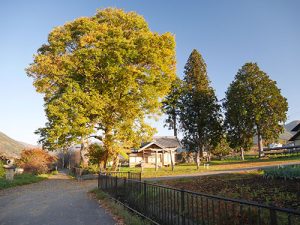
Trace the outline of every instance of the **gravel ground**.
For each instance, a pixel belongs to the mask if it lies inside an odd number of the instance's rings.
[[[96,181],[77,181],[70,179],[65,174],[61,173],[60,174],[52,176],[47,180],[38,183],[2,190],[0,192],[0,225],[81,225],[112,225],[116,223],[111,216],[103,210],[93,198],[92,200],[87,193],[90,190],[96,187]]]

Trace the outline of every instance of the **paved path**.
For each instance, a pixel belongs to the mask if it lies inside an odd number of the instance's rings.
[[[260,169],[276,167],[280,166],[293,165],[298,165],[300,164],[300,160],[299,162],[281,163],[277,165],[260,166],[244,168],[240,168],[227,170],[211,171],[205,172],[188,174],[182,174],[166,176],[159,177],[153,178],[145,178],[142,180],[150,181],[154,181],[167,180],[185,178],[192,177],[196,177],[210,175],[222,174],[229,173],[244,172],[248,171],[252,171]]]
[[[90,190],[96,187],[96,181],[83,181],[79,182],[68,178],[65,174],[60,173],[60,174],[50,177],[50,179],[38,183],[21,186],[0,191],[0,225],[112,225],[116,223],[105,211],[104,209],[100,208],[96,200],[90,198],[87,193]]]

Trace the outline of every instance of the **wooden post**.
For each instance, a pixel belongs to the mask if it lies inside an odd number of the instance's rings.
[[[155,171],[159,170],[158,169],[158,154],[156,149],[155,154]]]
[[[174,164],[172,154],[172,150],[168,151],[170,152],[170,158],[172,171],[174,171]]]
[[[198,171],[200,167],[200,150],[198,150],[196,155],[196,159],[197,169]]]

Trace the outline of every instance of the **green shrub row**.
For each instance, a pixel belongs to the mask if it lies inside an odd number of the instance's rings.
[[[278,178],[288,180],[286,179],[293,180],[300,179],[300,165],[293,165],[289,166],[282,166],[275,168],[271,168],[265,169],[263,170],[264,174],[263,176],[268,179],[274,179]]]
[[[49,176],[45,174],[39,175],[35,175],[29,174],[23,173],[25,174],[16,175],[12,181],[9,181],[4,178],[1,178],[0,176],[0,190],[3,189],[4,189],[17,186],[34,183],[45,179]]]

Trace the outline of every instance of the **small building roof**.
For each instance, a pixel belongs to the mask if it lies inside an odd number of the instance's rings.
[[[294,127],[291,131],[292,131],[296,132],[300,130],[300,122],[298,125]]]
[[[300,140],[300,138],[298,138],[300,135],[300,129],[296,134],[289,139],[289,141],[291,141]]]
[[[137,150],[138,152],[143,150],[147,148],[152,145],[155,145],[162,149],[171,148],[181,148],[181,145],[177,137],[173,136],[154,136],[152,141],[150,142],[142,143],[141,148]]]
[[[153,139],[153,141],[161,146],[162,146],[166,148],[177,148],[181,147],[181,145],[177,137],[173,136],[154,136]]]

